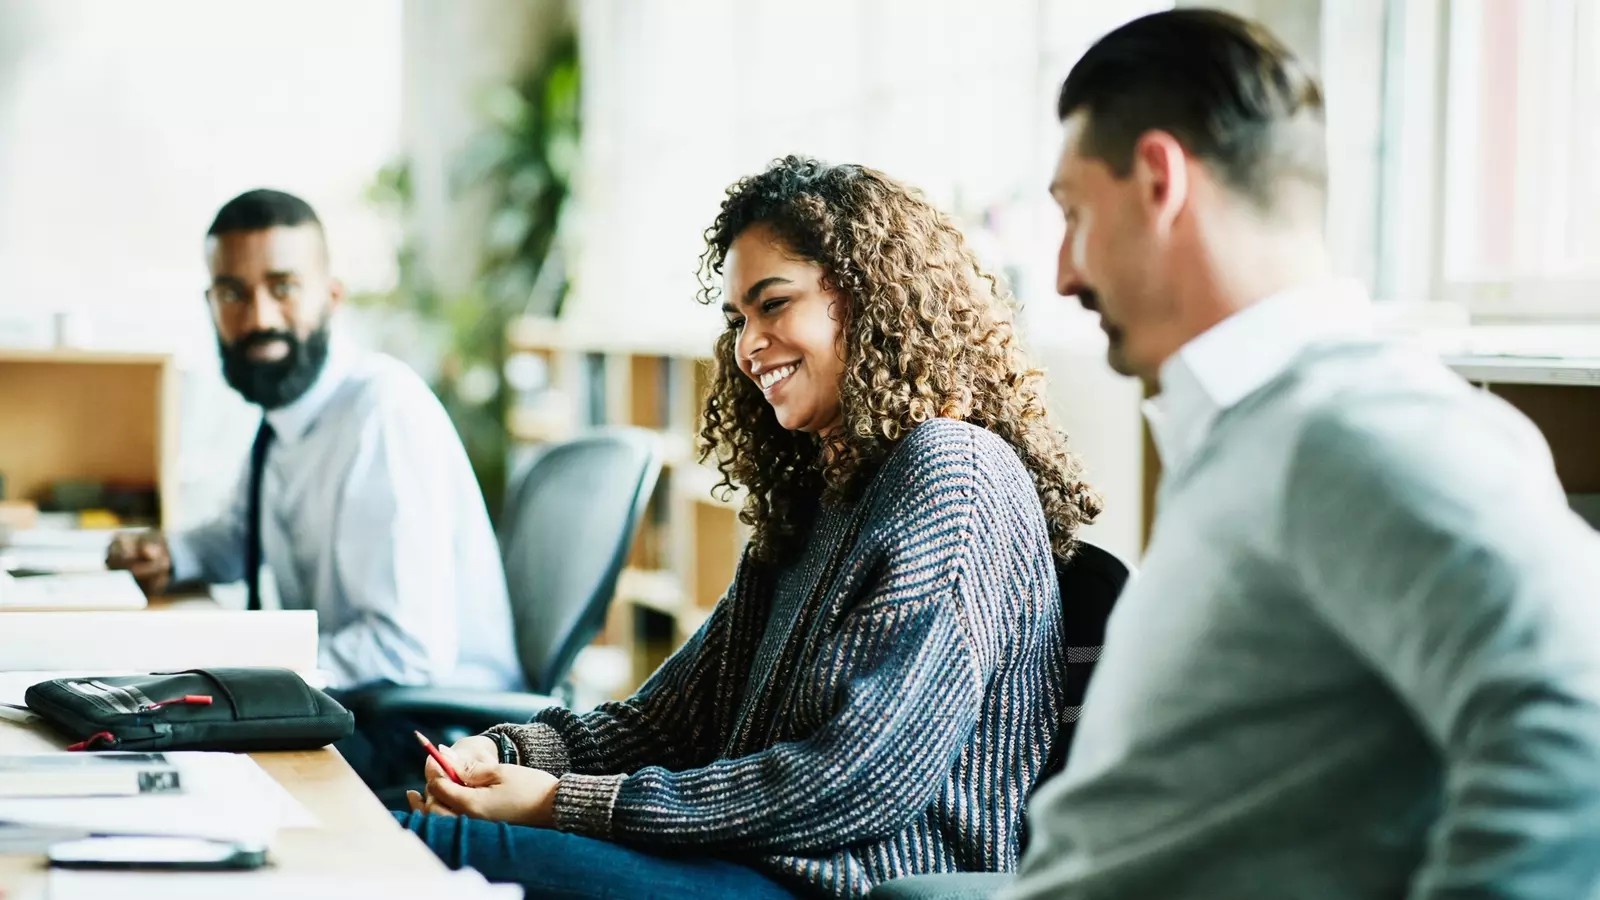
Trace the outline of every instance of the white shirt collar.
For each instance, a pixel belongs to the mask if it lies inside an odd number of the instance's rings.
[[[1284,290],[1243,309],[1186,343],[1160,367],[1161,393],[1144,401],[1143,410],[1164,466],[1173,470],[1188,460],[1204,442],[1218,416],[1284,372],[1307,347],[1337,336],[1357,335],[1371,330],[1370,306],[1360,285],[1349,281],[1328,281]]]
[[[273,430],[275,440],[285,443],[296,441],[311,427],[349,373],[353,363],[354,350],[336,336],[330,336],[328,353],[323,368],[306,392],[291,404],[265,412],[266,420]]]

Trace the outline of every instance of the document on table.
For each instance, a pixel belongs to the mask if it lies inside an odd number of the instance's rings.
[[[126,571],[109,571],[36,576],[16,578],[0,570],[0,611],[125,610],[139,610],[147,607],[147,599],[130,573]]]
[[[268,843],[280,828],[316,827],[316,818],[249,757],[238,753],[171,752],[166,756],[180,768],[184,791],[171,794],[148,794],[126,797],[0,799],[0,823],[47,829],[76,829],[95,834],[166,835]]]
[[[385,875],[364,876],[354,875],[317,876],[261,871],[252,874],[195,872],[154,874],[144,872],[133,878],[127,873],[52,870],[48,880],[47,900],[214,900],[223,896],[231,900],[279,900],[288,896],[300,900],[489,900],[521,900],[524,891],[517,885],[490,885],[475,870],[465,869],[422,878]]]

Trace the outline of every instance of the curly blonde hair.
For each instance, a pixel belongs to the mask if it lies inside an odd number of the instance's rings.
[[[717,303],[722,266],[733,242],[750,226],[769,227],[788,251],[821,267],[824,287],[844,297],[840,349],[845,368],[839,394],[843,426],[828,439],[783,428],[757,386],[742,374],[736,358],[736,333],[731,329],[718,337],[700,437],[700,460],[715,458],[725,496],[738,484],[749,492],[739,518],[754,530],[749,550],[756,559],[778,561],[793,556],[818,504],[854,501],[899,441],[921,422],[943,416],[983,427],[1010,443],[1033,478],[1047,521],[1053,552],[1063,562],[1073,554],[1078,529],[1099,514],[1102,502],[1084,480],[1081,464],[1047,414],[1043,374],[1028,364],[1015,333],[1009,296],[981,266],[958,229],[917,191],[873,169],[790,156],[730,186],[714,223],[707,229],[699,273],[701,303]]]

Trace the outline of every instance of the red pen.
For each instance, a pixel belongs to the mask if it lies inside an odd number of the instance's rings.
[[[414,735],[425,750],[440,767],[449,778],[457,784],[465,786],[464,782],[451,764],[434,744],[419,731],[414,731]]]

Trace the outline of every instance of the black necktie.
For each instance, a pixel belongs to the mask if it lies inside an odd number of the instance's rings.
[[[245,568],[248,591],[248,610],[258,610],[262,608],[260,592],[260,570],[263,562],[261,535],[262,503],[262,483],[267,452],[274,433],[264,417],[252,446],[250,462],[247,528],[245,554]]]

